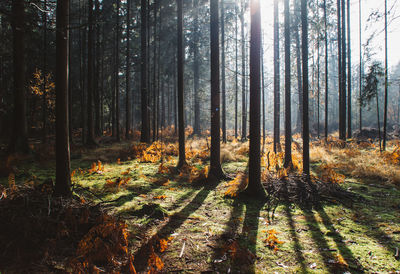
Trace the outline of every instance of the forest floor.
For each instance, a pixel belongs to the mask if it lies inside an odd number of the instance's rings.
[[[75,194],[81,197],[82,203],[100,204],[109,214],[126,222],[129,233],[129,248],[134,257],[133,264],[137,271],[180,273],[218,272],[225,273],[295,273],[299,272],[322,273],[358,273],[367,272],[400,273],[400,167],[399,142],[391,141],[387,152],[381,153],[373,143],[350,141],[346,145],[332,139],[327,145],[320,141],[314,141],[311,150],[312,169],[313,175],[340,185],[344,189],[356,194],[361,198],[345,205],[337,201],[324,202],[320,207],[306,208],[293,204],[279,203],[274,213],[262,202],[230,193],[231,182],[212,183],[205,180],[208,162],[208,140],[188,140],[187,156],[190,167],[178,174],[174,169],[177,161],[177,144],[156,143],[149,147],[133,142],[110,143],[91,150],[73,146],[72,152],[73,188]],[[13,172],[16,184],[39,184],[54,176],[55,162],[48,159],[54,152],[51,148],[31,145],[37,152],[32,157],[8,159],[14,163]],[[234,178],[239,173],[247,171],[247,144],[234,141],[222,146],[221,158],[224,171]],[[264,171],[277,178],[287,176],[280,169],[282,154],[276,155],[272,163],[272,155],[268,152],[263,159]],[[8,190],[10,176],[0,177],[0,189]],[[294,163],[298,164],[300,146],[294,142]],[[49,267],[49,272],[71,271],[64,267],[53,268]],[[264,150],[269,151],[272,145],[268,144]],[[2,265],[5,269],[14,267]]]

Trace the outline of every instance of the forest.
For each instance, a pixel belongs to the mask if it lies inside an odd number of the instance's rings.
[[[0,0],[0,273],[400,273],[400,51],[400,3],[395,0],[29,0]]]

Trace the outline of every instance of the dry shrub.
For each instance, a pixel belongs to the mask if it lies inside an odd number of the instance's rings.
[[[245,265],[250,265],[255,262],[253,261],[257,258],[256,257],[249,249],[242,247],[238,241],[230,239],[229,241],[225,243],[222,247],[221,254],[223,257],[228,256],[234,264],[242,266]]]
[[[320,172],[321,170],[321,174],[320,176],[321,180],[325,182],[329,182],[338,184],[339,183],[343,183],[345,180],[345,176],[336,172],[334,169],[333,165],[323,164],[319,167]]]
[[[230,151],[224,148],[222,148],[220,152],[220,161],[221,163],[230,162],[236,161],[235,157],[234,157]]]
[[[179,176],[180,180],[187,181],[190,183],[198,183],[203,181],[207,179],[208,173],[208,165],[203,168],[198,168],[194,166],[189,165],[185,165],[180,169],[180,173]]]
[[[313,162],[322,162],[324,165],[337,170],[342,170],[349,173],[353,176],[360,178],[366,178],[400,185],[400,168],[399,170],[400,153],[399,149],[393,149],[392,147],[388,147],[388,152],[381,153],[372,143],[360,144],[353,142],[347,144],[345,149],[330,145],[326,146],[313,146],[310,150],[310,157]],[[328,174],[321,175],[331,179],[337,176],[328,170]],[[367,146],[367,150],[363,148]]]
[[[247,188],[248,184],[248,177],[245,173],[239,172],[241,173],[238,173],[234,180],[230,181],[226,184],[227,188],[224,194],[224,196],[231,197],[236,197],[239,193]]]
[[[7,252],[0,252],[0,269],[15,273],[46,273],[59,272],[61,265],[63,272],[80,273],[89,273],[94,272],[101,267],[106,272],[116,272],[133,273],[132,257],[129,253],[126,225],[111,217],[98,206],[93,206],[76,197],[68,199],[52,198],[48,194],[28,185],[17,185],[14,191],[7,190],[7,197],[0,200],[0,218],[2,222],[0,229],[0,242],[7,247]]]
[[[279,250],[278,245],[280,245],[284,243],[284,241],[279,240],[277,236],[281,232],[277,232],[275,229],[271,229],[266,231],[267,238],[263,241],[265,242],[267,247],[271,249],[275,252]]]
[[[240,142],[242,143],[238,143],[238,144],[234,149],[234,154],[237,155],[243,156],[247,156],[249,152],[249,142]]]
[[[114,180],[106,180],[107,183],[104,185],[104,189],[107,190],[116,191],[120,190],[121,187],[127,185],[131,179],[130,177],[125,177],[127,178],[118,178]]]
[[[361,155],[361,153],[359,149],[355,148],[347,148],[343,150],[343,153],[348,157],[357,157]]]
[[[384,163],[381,159],[381,162],[375,162],[368,160],[364,162],[361,161],[355,164],[355,166],[351,173],[354,176],[361,178],[366,178],[376,180],[383,182],[392,183],[396,185],[400,185],[400,168]]]
[[[320,146],[312,146],[310,150],[310,161],[313,162],[324,162],[330,164],[334,163],[334,156],[326,147]]]
[[[399,165],[400,163],[400,147],[398,147],[393,151],[391,152],[387,151],[383,152],[382,155],[383,159],[388,163],[394,165]]]
[[[120,259],[122,257],[129,260],[124,264],[132,264],[133,260],[128,248],[128,232],[126,223],[117,221],[111,217],[106,215],[101,217],[102,219],[99,224],[91,228],[89,231],[80,241],[76,252],[77,258],[71,261],[71,266],[75,273],[86,273],[92,271],[96,265],[109,265],[116,267],[121,265]]]
[[[186,145],[185,151],[187,159],[193,162],[197,162],[201,163],[209,158],[209,151],[208,140],[206,139],[192,139],[194,140],[189,140]]]

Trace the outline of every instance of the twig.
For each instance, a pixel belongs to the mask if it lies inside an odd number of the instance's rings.
[[[51,202],[50,195],[48,195],[48,216],[50,216],[51,210]]]
[[[181,258],[183,255],[185,248],[186,241],[185,243],[184,241],[179,257]]]
[[[38,6],[34,3],[31,2],[30,4],[35,7],[40,11],[44,13],[49,13],[52,11],[50,10],[44,10]]]
[[[94,196],[98,199],[103,203],[105,202],[103,199],[91,191],[90,192],[89,188],[82,187],[80,186],[76,186],[75,189],[80,189],[84,190],[88,192]]]

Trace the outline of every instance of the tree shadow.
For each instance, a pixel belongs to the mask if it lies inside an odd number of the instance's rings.
[[[243,224],[243,234],[245,237],[247,233],[248,250],[254,255],[253,261],[247,270],[250,271],[247,273],[255,273],[255,266],[257,246],[257,241],[259,226],[259,220],[261,209],[265,206],[265,202],[252,199],[252,197],[244,197],[241,199],[245,199],[246,212]]]
[[[233,203],[230,217],[226,225],[226,229],[215,241],[216,246],[213,253],[212,258],[212,262],[215,270],[226,272],[229,267],[235,263],[235,262],[226,256],[229,250],[226,250],[229,245],[238,240],[239,236],[239,227],[242,222],[241,217],[243,214],[244,208],[244,204],[236,199],[235,199]]]
[[[368,237],[374,239],[388,251],[392,254],[393,258],[395,258],[396,254],[396,248],[398,248],[398,244],[393,240],[394,239],[381,229],[379,224],[377,221],[376,217],[374,217],[364,211],[361,213],[363,214],[359,220],[354,221],[362,225],[367,231],[365,234]]]
[[[308,211],[305,209],[301,209],[303,210],[303,214],[306,220],[308,228],[311,233],[311,236],[313,241],[318,248],[318,252],[323,261],[324,264],[331,274],[332,273],[336,273],[337,271],[331,262],[334,262],[335,260],[334,256],[331,254],[331,250],[329,247],[328,243],[325,238],[315,217],[313,211]]]
[[[174,214],[169,218],[168,222],[159,229],[157,233],[144,243],[141,246],[135,254],[134,258],[135,258],[134,264],[137,271],[142,271],[146,268],[148,259],[154,247],[159,239],[165,238],[172,234],[175,230],[179,228],[190,215],[191,214],[201,207],[201,206],[206,199],[209,193],[212,189],[211,185],[210,187],[206,188],[202,188],[190,202],[182,209],[178,212]]]
[[[300,264],[301,270],[302,273],[306,273],[307,271],[305,263],[305,259],[302,252],[302,247],[300,241],[296,232],[296,229],[293,217],[290,206],[290,204],[286,203],[285,206],[285,212],[290,228],[290,234],[292,239],[294,243],[294,249],[298,263]]]
[[[183,202],[193,195],[193,193],[194,193],[200,189],[193,188],[185,193],[176,200],[171,206],[165,208],[167,209],[165,210],[172,211],[178,208],[182,203]]]
[[[359,261],[355,258],[352,252],[347,246],[344,239],[338,231],[337,231],[328,215],[327,215],[325,211],[322,207],[317,210],[319,214],[325,227],[329,230],[329,237],[331,237],[334,241],[341,255],[347,263],[350,269],[359,273],[364,273],[364,270],[362,266]]]

